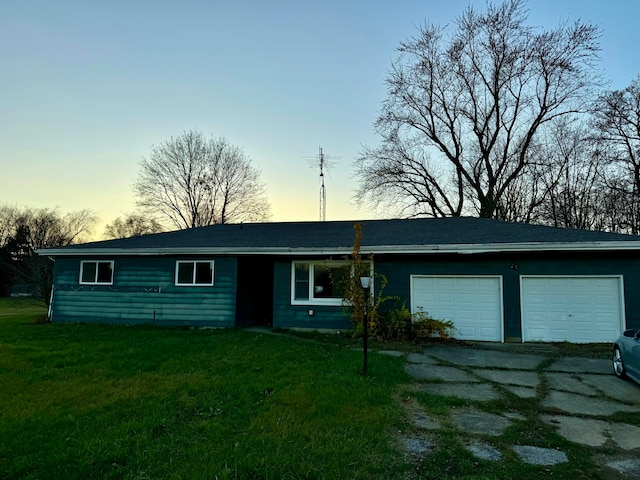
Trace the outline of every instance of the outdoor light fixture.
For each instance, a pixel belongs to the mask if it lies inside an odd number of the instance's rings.
[[[360,277],[361,285],[363,289],[364,310],[363,323],[363,374],[366,375],[368,368],[368,311],[369,295],[369,291],[371,284],[371,279],[370,275],[365,277]]]

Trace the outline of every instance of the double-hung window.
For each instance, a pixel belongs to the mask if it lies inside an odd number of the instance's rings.
[[[212,286],[214,283],[214,261],[176,261],[175,282],[175,286]]]
[[[342,305],[344,296],[343,287],[349,273],[348,264],[343,261],[293,261],[292,266],[292,283],[291,300],[292,304],[307,305],[311,304],[322,305]]]
[[[79,283],[85,285],[112,285],[113,281],[114,261],[81,261],[80,270],[80,276]]]

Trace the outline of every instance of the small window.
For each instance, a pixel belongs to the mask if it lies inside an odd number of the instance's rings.
[[[109,285],[113,284],[113,271],[114,261],[81,261],[80,276],[80,284],[101,285]]]
[[[211,286],[214,282],[214,261],[177,261],[176,265],[175,284],[179,286]]]
[[[294,297],[295,300],[309,300],[309,263],[295,263],[294,266],[295,274]]]

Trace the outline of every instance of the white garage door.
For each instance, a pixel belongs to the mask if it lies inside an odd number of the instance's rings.
[[[502,300],[501,277],[411,276],[411,300],[412,312],[423,311],[433,318],[453,321],[456,331],[454,336],[459,339],[490,341],[502,341]]]
[[[531,277],[521,276],[521,297],[523,341],[568,341],[574,343],[605,342],[613,342],[620,334],[623,322],[622,313],[622,277]]]

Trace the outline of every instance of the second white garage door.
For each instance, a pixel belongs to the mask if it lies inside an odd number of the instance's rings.
[[[575,343],[602,342],[613,342],[619,336],[622,329],[622,278],[615,276],[572,277],[552,276],[522,276],[521,281],[521,297],[523,341],[567,341]]]
[[[422,310],[433,318],[453,321],[456,329],[455,338],[467,340],[502,341],[502,284],[501,277],[493,276],[472,277],[462,276],[421,276],[413,275],[411,279],[411,307],[413,313]]]

